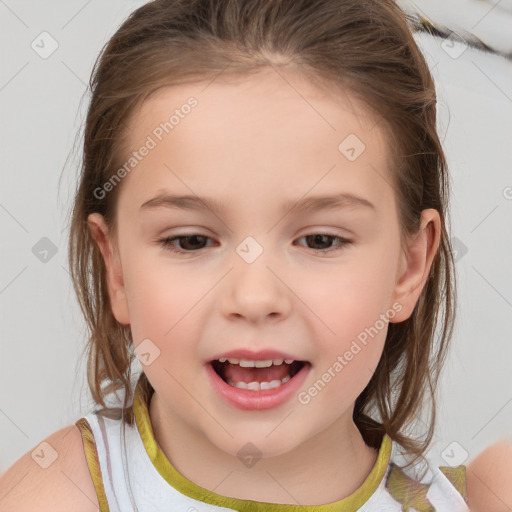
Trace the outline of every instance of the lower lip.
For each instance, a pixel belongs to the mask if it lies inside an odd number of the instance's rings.
[[[220,396],[239,409],[248,410],[264,410],[278,407],[290,399],[292,395],[296,394],[309,372],[311,365],[306,363],[295,376],[277,388],[257,391],[247,390],[234,387],[226,383],[215,371],[211,364],[206,364],[206,370],[211,383],[214,388]]]
[[[251,411],[269,409],[280,406],[290,399],[292,395],[296,394],[306,378],[311,367],[310,363],[305,363],[303,367],[289,380],[277,388],[271,389],[265,389],[258,391],[236,388],[223,381],[211,364],[206,364],[206,371],[213,387],[221,397],[237,408]]]

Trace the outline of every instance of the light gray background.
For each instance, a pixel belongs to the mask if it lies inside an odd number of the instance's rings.
[[[1,322],[0,359],[0,473],[27,451],[32,451],[45,437],[90,412],[92,404],[87,388],[85,359],[81,355],[85,340],[84,323],[73,292],[67,266],[68,215],[77,173],[77,157],[71,150],[88,101],[81,101],[97,53],[127,15],[144,1],[54,1],[0,0],[0,54],[1,162],[0,216],[1,242],[0,291]],[[452,179],[452,235],[457,238],[458,258],[459,314],[450,355],[443,376],[439,395],[440,413],[433,445],[428,455],[437,465],[447,465],[446,452],[454,454],[457,463],[462,463],[499,438],[512,435],[512,269],[512,61],[468,47],[457,59],[442,48],[442,39],[423,34],[415,36],[427,58],[436,81],[439,101],[439,128],[444,141]],[[512,1],[474,2],[453,0],[460,16],[446,10],[439,1],[399,3],[408,9],[428,15],[432,21],[446,22],[453,30],[456,21],[498,49],[511,52]],[[56,246],[56,254],[48,253],[45,263],[32,250],[46,236]],[[52,55],[44,59],[30,46],[38,44],[41,51],[50,49],[51,38],[39,35],[46,30],[59,45]]]

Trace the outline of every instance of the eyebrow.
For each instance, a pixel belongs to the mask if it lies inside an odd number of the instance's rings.
[[[322,195],[312,196],[295,200],[289,200],[283,204],[281,213],[285,213],[293,209],[297,209],[304,212],[313,212],[323,210],[346,209],[354,207],[363,207],[376,210],[375,205],[366,199],[349,193],[342,193],[334,195]],[[181,196],[162,193],[155,197],[146,201],[141,205],[140,210],[145,211],[162,207],[186,210],[209,210],[215,213],[224,213],[226,210],[226,204],[218,199],[211,197],[201,197],[193,195],[183,195]]]

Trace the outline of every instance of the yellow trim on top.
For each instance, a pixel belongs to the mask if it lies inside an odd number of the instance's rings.
[[[219,495],[196,484],[178,472],[163,452],[155,440],[149,414],[148,405],[143,398],[141,390],[141,380],[137,384],[134,396],[134,414],[137,427],[150,460],[161,475],[171,486],[181,493],[191,498],[213,505],[234,509],[240,512],[296,512],[300,511],[317,512],[355,512],[368,500],[378,487],[385,475],[391,454],[392,444],[391,440],[388,436],[384,435],[376,463],[367,478],[357,490],[349,496],[333,503],[321,505],[305,505],[279,504],[241,499]]]
[[[466,465],[459,465],[455,467],[447,466],[439,466],[439,468],[442,472],[461,495],[467,504],[468,500],[466,477]]]
[[[104,488],[100,465],[94,437],[92,430],[88,422],[84,417],[75,422],[75,424],[81,431],[86,457],[89,469],[95,488],[100,508],[100,512],[110,512]]]

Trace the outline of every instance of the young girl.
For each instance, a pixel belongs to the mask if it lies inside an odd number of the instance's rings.
[[[469,510],[464,465],[435,467],[424,458],[434,432],[436,384],[452,332],[455,307],[455,278],[447,228],[448,180],[444,155],[436,130],[436,95],[430,72],[412,37],[407,18],[392,1],[329,0],[307,1],[156,0],[136,10],[108,42],[95,66],[91,82],[92,97],[86,121],[82,172],[74,206],[69,247],[73,283],[90,329],[88,379],[94,400],[103,407],[78,420],[75,426],[50,436],[44,449],[56,452],[43,478],[34,479],[32,499],[10,490],[9,511],[37,505],[49,510],[147,511],[425,511],[460,512]],[[123,408],[106,407],[106,397],[120,390],[124,396]],[[132,379],[131,365],[139,359],[143,371]],[[69,490],[54,494],[59,477]]]

